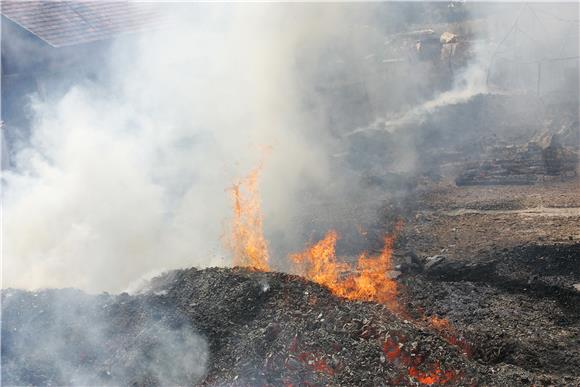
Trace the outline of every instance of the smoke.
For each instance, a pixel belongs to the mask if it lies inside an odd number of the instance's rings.
[[[262,191],[265,230],[275,260],[302,249],[305,242],[331,228],[354,228],[372,223],[388,195],[383,187],[361,182],[368,173],[407,173],[418,169],[425,133],[412,129],[443,107],[464,102],[487,90],[487,67],[503,33],[474,23],[472,35],[492,42],[477,44],[475,58],[445,80],[427,63],[407,60],[414,46],[400,48],[388,43],[386,35],[444,21],[451,9],[445,4],[390,3],[386,4],[165,4],[172,27],[117,40],[106,53],[98,78],[81,80],[61,95],[49,97],[31,96],[30,107],[34,118],[28,144],[11,152],[15,154],[12,169],[4,172],[5,197],[3,285],[26,288],[74,286],[90,291],[120,291],[147,274],[178,267],[228,265],[232,259],[223,248],[222,236],[231,214],[228,188],[263,160]],[[396,145],[384,145],[385,133],[392,132],[393,122],[399,133]],[[495,72],[491,81],[504,80]]]
[[[392,171],[408,173],[420,173],[438,163],[428,154],[439,151],[471,149],[473,142],[487,136],[512,141],[528,142],[537,132],[553,132],[563,129],[568,130],[571,122],[566,122],[560,127],[556,127],[564,116],[577,127],[579,86],[578,17],[578,3],[509,3],[449,4],[461,8],[470,16],[461,22],[435,26],[436,36],[447,30],[458,35],[458,43],[449,44],[441,49],[441,58],[448,62],[453,76],[448,88],[432,93],[418,93],[413,104],[378,115],[370,125],[357,126],[343,135],[352,145],[353,153],[372,142],[378,142],[384,148],[396,143],[390,158],[373,159],[372,163],[385,166]],[[435,69],[427,79],[441,77]],[[465,62],[460,66],[454,66],[452,62]]]
[[[529,4],[499,4],[492,8],[495,12],[488,20],[486,33],[490,42],[490,52],[486,61],[489,67],[488,82],[496,87],[516,89],[522,92],[538,93],[541,97],[549,97],[549,93],[559,90],[577,91],[579,43],[578,3],[571,3]],[[570,76],[575,76],[575,80]]]
[[[349,20],[343,9],[328,13],[328,7],[267,5],[187,6],[171,12],[172,28],[121,40],[112,46],[99,81],[84,80],[69,89],[63,96],[47,99],[31,96],[32,125],[30,142],[16,153],[13,170],[5,171],[4,286],[28,288],[72,286],[92,291],[120,291],[147,272],[186,266],[228,265],[230,258],[222,248],[221,236],[231,212],[227,188],[265,157],[262,190],[268,232],[283,236],[301,192],[329,184],[327,156],[331,147],[325,124],[307,109],[301,85],[308,77],[299,78],[299,53],[315,53],[333,27]],[[262,147],[272,147],[268,156],[263,155]]]
[[[76,385],[81,386],[102,385],[190,385],[200,381],[204,375],[208,358],[208,343],[194,331],[185,318],[174,311],[139,299],[131,299],[125,294],[116,299],[109,295],[89,296],[77,290],[63,289],[33,293],[16,290],[3,291],[2,298],[3,325],[2,330],[2,383],[9,385]]]

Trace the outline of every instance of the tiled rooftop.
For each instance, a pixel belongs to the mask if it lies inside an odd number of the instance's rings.
[[[120,34],[138,32],[155,28],[163,24],[165,20],[159,3],[112,1],[27,1],[4,0],[1,3],[1,14],[35,35],[53,47],[61,47],[92,42],[111,38]]]

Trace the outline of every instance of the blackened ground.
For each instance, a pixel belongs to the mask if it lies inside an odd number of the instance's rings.
[[[239,269],[210,269],[201,271],[191,270],[172,273],[168,283],[157,287],[175,301],[182,312],[190,317],[194,325],[207,335],[210,345],[210,364],[204,385],[343,385],[419,384],[409,373],[408,368],[399,357],[389,360],[383,348],[389,339],[401,344],[400,350],[408,356],[423,357],[416,367],[427,372],[435,367],[436,362],[442,370],[453,371],[457,381],[470,382],[486,379],[484,371],[461,355],[458,349],[449,345],[436,334],[389,312],[384,306],[365,302],[352,302],[336,298],[326,289],[296,276],[276,273],[262,273]]]
[[[571,284],[580,281],[580,267],[577,262],[580,255],[580,245],[567,246],[529,246],[499,253],[510,258],[501,257],[490,265],[474,265],[456,270],[460,266],[441,264],[443,270],[430,270],[418,275],[406,277],[403,282],[409,310],[448,319],[459,335],[465,336],[472,344],[473,358],[489,365],[511,364],[535,373],[570,376],[577,379],[580,375],[580,294]]]
[[[515,367],[538,376],[559,378],[556,385],[578,385],[580,376],[580,230],[580,200],[578,180],[538,184],[531,186],[457,187],[452,183],[441,182],[427,187],[412,198],[413,210],[407,212],[405,229],[399,240],[400,255],[396,257],[407,271],[401,278],[401,289],[408,309],[413,316],[435,316],[448,319],[458,335],[466,337],[472,344],[472,359],[492,367]],[[410,255],[423,264],[409,266]]]
[[[548,384],[571,385],[579,381],[573,371],[574,363],[555,369],[555,362],[530,368],[531,360],[519,360],[517,353],[532,356],[532,351],[524,351],[511,345],[511,330],[498,337],[495,330],[498,320],[507,321],[504,314],[514,314],[514,324],[519,320],[512,304],[502,304],[502,300],[526,300],[525,295],[507,296],[505,292],[481,284],[444,282],[421,275],[407,276],[406,294],[417,297],[404,305],[408,311],[396,316],[380,304],[345,300],[334,297],[327,289],[296,276],[278,273],[263,273],[237,268],[231,269],[213,268],[204,270],[191,269],[171,272],[153,280],[146,293],[136,296],[89,296],[76,291],[71,304],[70,290],[53,290],[34,293],[10,290],[3,291],[2,370],[5,384],[91,384],[118,384],[151,385],[200,384],[212,386],[285,385],[421,385],[421,381],[439,384],[522,386]],[[169,327],[165,331],[186,330],[195,333],[198,340],[188,342],[188,350],[198,355],[188,362],[179,362],[188,351],[162,352],[171,360],[172,371],[159,372],[159,358],[148,356],[164,337],[147,327],[160,325]],[[476,355],[471,359],[458,347],[448,343],[449,337],[424,323],[424,312],[419,310],[425,300],[430,306],[426,312],[445,315],[474,340],[485,341],[474,346]],[[50,358],[39,356],[36,349],[54,338],[66,341],[55,354],[68,355],[63,361],[52,352]],[[86,332],[87,326],[100,327],[102,319],[112,322],[99,331],[99,345],[85,337],[79,344],[76,332]],[[526,322],[528,328],[562,341],[555,330],[545,329],[551,323],[540,320]],[[562,358],[576,355],[555,345],[554,350]],[[546,315],[559,309],[548,302],[535,308],[551,308]],[[55,337],[55,326],[65,331],[64,337]],[[63,313],[63,305],[72,305],[70,311]],[[207,341],[207,368],[203,355]],[[519,335],[532,336],[530,332],[522,330]]]

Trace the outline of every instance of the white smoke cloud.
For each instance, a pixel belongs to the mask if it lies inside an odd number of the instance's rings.
[[[31,106],[34,117],[29,145],[17,152],[14,168],[4,173],[4,223],[3,286],[28,288],[72,286],[91,291],[119,291],[148,273],[180,267],[226,265],[231,261],[220,240],[231,211],[227,188],[263,160],[262,193],[267,238],[272,236],[274,257],[301,249],[310,229],[303,224],[305,213],[312,218],[328,214],[330,228],[337,219],[354,227],[381,205],[385,192],[359,186],[360,175],[344,167],[339,155],[347,153],[349,138],[340,136],[396,111],[404,129],[440,107],[465,101],[486,89],[486,60],[508,24],[488,25],[483,35],[488,41],[465,71],[456,73],[452,89],[429,96],[424,87],[432,81],[427,65],[406,63],[403,67],[376,65],[403,53],[386,50],[385,37],[390,23],[404,29],[419,9],[429,19],[427,4],[384,4],[240,4],[218,5],[182,4],[175,9],[168,5],[173,27],[119,40],[112,46],[98,82],[80,81],[62,97],[47,99],[34,98]],[[404,136],[391,158],[390,170],[406,173],[417,166],[413,133]],[[380,159],[373,167],[383,171],[388,169],[382,155],[362,151],[350,156],[351,162]],[[369,201],[369,211],[340,212],[346,202],[358,205]],[[383,128],[394,120],[381,118]],[[272,147],[265,157],[263,147]],[[437,5],[434,14],[444,9]]]
[[[206,373],[209,354],[208,342],[189,324],[186,317],[172,310],[162,309],[141,299],[117,299],[109,295],[90,296],[72,288],[32,293],[16,290],[4,290],[2,296],[3,327],[2,336],[6,342],[3,347],[2,376],[4,385],[45,385],[52,384],[82,386],[141,384],[145,382],[166,386],[190,385],[200,381]],[[128,327],[126,321],[130,314],[131,322]]]
[[[263,181],[264,208],[270,229],[283,229],[298,190],[305,181],[315,181],[324,186],[326,149],[322,139],[325,135],[314,119],[302,110],[295,72],[296,46],[308,44],[312,26],[317,26],[319,39],[325,38],[318,18],[322,13],[297,11],[287,14],[286,9],[273,5],[224,7],[192,7],[174,20],[173,28],[118,42],[111,48],[108,83],[83,82],[70,89],[62,98],[33,101],[34,122],[29,146],[17,153],[15,169],[5,172],[4,286],[27,288],[73,286],[92,291],[124,289],[130,282],[149,272],[185,266],[223,265],[230,262],[220,239],[231,210],[227,189],[237,179],[243,176],[263,158],[261,147],[271,146],[272,150],[266,160]],[[296,18],[302,17],[300,26],[296,28]]]

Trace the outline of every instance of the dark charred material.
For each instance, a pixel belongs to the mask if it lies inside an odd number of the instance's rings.
[[[520,360],[520,353],[530,357],[531,351],[515,346],[509,335],[497,335],[485,315],[476,322],[473,316],[485,308],[481,294],[500,291],[467,282],[445,282],[425,276],[409,277],[408,295],[414,294],[408,306],[418,307],[430,299],[429,312],[450,317],[475,343],[475,361],[423,320],[423,315],[395,315],[380,304],[339,299],[324,288],[293,275],[255,272],[244,269],[214,269],[203,270],[191,269],[171,272],[152,281],[148,290],[141,295],[93,296],[70,290],[31,292],[9,290],[3,291],[2,360],[3,381],[9,384],[71,384],[80,374],[99,384],[159,385],[168,383],[148,366],[148,354],[155,353],[160,334],[151,327],[166,326],[168,331],[185,329],[200,336],[199,341],[189,341],[188,351],[197,354],[197,367],[203,366],[204,342],[208,343],[209,358],[201,376],[199,369],[176,369],[166,375],[180,377],[173,383],[214,385],[418,385],[430,383],[456,385],[492,385],[568,384],[579,381],[573,370],[574,353],[563,351],[561,357],[573,355],[563,367],[526,367],[534,359]],[[17,343],[27,340],[38,348],[45,344],[47,327],[62,325],[71,333],[82,332],[80,326],[103,318],[110,322],[97,344],[87,338],[79,342],[73,333],[66,342],[68,371],[30,355],[35,351],[23,353]],[[563,376],[547,375],[547,371],[563,371]],[[542,358],[545,348],[538,348],[537,358]],[[62,313],[62,305],[68,305],[70,313]],[[476,309],[469,307],[474,301],[482,305]],[[456,308],[453,303],[465,303],[464,308]],[[70,304],[72,291],[77,301]],[[448,310],[441,309],[448,302]]]
[[[469,163],[455,181],[457,185],[523,185],[536,183],[552,176],[566,177],[575,176],[578,162],[578,156],[572,148],[566,148],[561,145],[557,135],[553,135],[549,145],[544,148],[535,143],[529,143],[526,147],[506,146],[502,147],[498,146],[489,150],[487,160]]]
[[[580,294],[572,285],[580,281],[579,246],[531,246],[518,247],[495,252],[493,261],[478,263],[451,262],[440,264],[441,272],[429,272],[406,278],[404,290],[412,306],[409,310],[425,310],[426,314],[447,318],[460,335],[473,344],[473,354],[474,358],[489,365],[510,364],[538,374],[549,375],[567,375],[567,382],[561,381],[555,384],[573,385],[578,382],[580,363],[579,337],[580,331]]]
[[[125,293],[115,296],[105,294],[94,296],[72,289],[48,290],[33,292],[9,289],[2,292],[2,385],[183,385],[198,380],[203,374],[206,352],[205,344],[199,337],[188,318],[182,314],[168,301],[154,296],[130,296]]]

